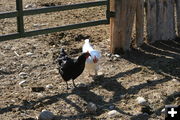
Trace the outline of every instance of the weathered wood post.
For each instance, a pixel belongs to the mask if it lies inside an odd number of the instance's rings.
[[[177,23],[177,28],[178,32],[177,30],[179,38],[180,36],[180,0],[175,0],[176,4],[176,9]]]
[[[137,0],[111,0],[110,3],[111,5],[110,10],[115,12],[115,17],[112,17],[110,20],[111,38],[110,36],[111,42],[111,52],[114,53],[119,53],[123,52],[127,50],[129,50],[131,41],[131,36],[134,19],[135,13],[136,4]]]
[[[170,40],[175,38],[176,37],[175,30],[175,24],[174,7],[174,0],[147,0],[147,13],[146,11],[147,17],[147,28],[148,38],[149,42],[154,42],[158,40]]]
[[[174,12],[175,13],[174,9],[175,5],[175,1],[173,0],[168,0],[164,1],[163,5],[164,9],[163,13],[164,17],[160,19],[163,19],[164,21],[164,32],[162,36],[162,40],[171,40],[175,38],[176,37],[175,26],[175,16]]]
[[[156,16],[157,18],[156,13],[157,10],[156,7],[157,9],[156,4],[156,0],[148,0],[146,1],[147,3],[146,14],[147,28],[147,32],[148,42],[153,42],[157,40],[156,30],[157,32],[156,27],[156,23],[157,25],[156,20]]]
[[[110,18],[110,32],[111,46],[110,51],[111,49],[111,53],[119,53],[121,50],[120,37],[118,37],[120,33],[120,28],[119,30],[120,26],[120,19],[118,19],[120,16],[120,0],[110,0],[110,10],[111,12],[115,12],[115,16]]]
[[[142,45],[144,41],[143,42],[144,38],[144,0],[137,0],[136,15],[136,46],[138,46]]]

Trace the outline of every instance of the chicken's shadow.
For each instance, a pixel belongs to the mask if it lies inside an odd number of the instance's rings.
[[[79,114],[68,116],[57,116],[58,119],[82,119],[86,117],[90,117],[97,116],[103,113],[108,110],[112,110],[109,107],[115,104],[116,102],[121,100],[123,95],[127,95],[134,94],[138,93],[140,90],[148,86],[155,86],[164,82],[166,82],[172,79],[171,77],[167,76],[165,78],[157,80],[152,81],[149,83],[142,83],[138,85],[133,86],[127,89],[122,86],[120,82],[119,83],[117,79],[124,76],[125,75],[130,74],[134,74],[142,70],[140,69],[142,68],[134,68],[134,69],[124,72],[119,73],[114,76],[110,77],[105,77],[100,79],[96,81],[91,82],[85,89],[77,88],[71,89],[73,90],[69,93],[61,93],[51,96],[47,96],[40,98],[36,100],[32,100],[30,101],[26,100],[19,105],[16,105],[12,104],[6,107],[2,108],[0,108],[0,114],[1,114],[13,111],[13,109],[25,110],[29,110],[29,109],[33,110],[44,107],[46,105],[50,105],[57,102],[61,99],[72,106],[72,107],[76,109]],[[135,50],[133,51],[129,54],[124,55],[123,58],[127,59],[133,63],[141,65],[148,67],[156,72],[161,73],[166,73],[174,77],[179,77],[180,73],[179,75],[178,69],[180,65],[179,62],[180,54],[179,56],[180,50],[179,45],[180,47],[180,45],[179,41],[171,41],[170,43],[167,41],[163,41],[158,44],[149,45],[145,45],[141,47],[141,50]],[[69,96],[74,94],[77,95],[81,98],[87,103],[92,102],[98,105],[98,110],[96,114],[92,115],[84,112],[82,108],[76,103],[67,98]],[[98,88],[96,87],[99,87],[108,91],[112,91],[114,92],[113,96],[109,101],[105,100],[104,96],[92,92],[92,89]],[[116,107],[114,109],[121,113],[123,115],[131,116],[130,114]],[[171,64],[174,69],[168,70],[170,69],[166,69],[166,65],[167,65]],[[166,49],[170,51],[163,51],[161,50]],[[157,55],[155,55],[151,53],[155,53]],[[163,72],[160,71],[161,68]],[[176,65],[175,67],[173,66]],[[157,110],[158,111],[161,109]]]
[[[141,71],[141,68],[134,68],[134,69],[121,73],[114,75],[116,76],[102,78],[96,81],[91,82],[86,88],[78,88],[78,87],[71,90],[71,92],[67,93],[61,93],[51,96],[46,96],[38,99],[34,101],[29,101],[25,100],[21,105],[11,105],[7,107],[3,108],[0,109],[0,114],[1,114],[12,111],[14,109],[25,110],[29,110],[29,109],[33,110],[44,107],[46,105],[50,105],[57,102],[62,99],[64,101],[72,107],[76,109],[78,113],[79,114],[67,116],[56,116],[57,119],[83,119],[87,117],[92,117],[98,116],[108,110],[112,110],[109,106],[114,106],[113,110],[116,110],[124,116],[128,116],[131,117],[132,115],[122,110],[113,104],[121,100],[123,95],[126,96],[126,95],[135,94],[142,89],[148,86],[154,86],[170,80],[172,79],[168,77],[163,79],[151,81],[150,83],[145,83],[134,86],[131,87],[127,89],[122,86],[120,82],[117,81],[117,79],[124,76],[125,75],[130,74],[134,74]],[[74,102],[67,98],[71,95],[77,95],[87,103],[91,102],[95,103],[98,107],[98,109],[96,113],[95,114],[91,114],[84,112],[83,108],[79,106]],[[98,87],[100,87],[109,91],[113,91],[114,93],[113,97],[108,101],[104,99],[105,97],[101,95],[95,93],[91,90]]]

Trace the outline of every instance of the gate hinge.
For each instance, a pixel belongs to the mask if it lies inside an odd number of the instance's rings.
[[[110,17],[115,17],[115,12],[114,11],[110,11],[109,13]]]
[[[113,11],[107,11],[109,10],[106,11],[107,17],[111,18],[109,17],[115,17],[115,12]]]

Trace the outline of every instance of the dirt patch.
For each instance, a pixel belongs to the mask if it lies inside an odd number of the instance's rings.
[[[109,46],[110,42],[109,37],[109,25],[100,25],[102,26],[91,27],[80,29],[60,32],[38,36],[1,42],[0,43],[0,95],[0,120],[26,120],[35,119],[44,108],[52,112],[58,117],[55,119],[120,119],[125,120],[132,119],[137,120],[145,117],[151,120],[164,119],[164,114],[161,114],[161,110],[168,104],[175,105],[180,105],[180,82],[180,41],[179,39],[168,41],[160,41],[153,44],[144,44],[141,48],[135,49],[134,48],[130,51],[116,59],[111,59],[109,53]],[[78,56],[81,52],[82,46],[85,38],[90,38],[92,44],[102,52],[102,58],[99,63],[100,67],[100,71],[105,75],[95,80],[88,76],[86,71],[74,81],[79,86],[83,85],[84,87],[73,88],[71,80],[69,83],[71,90],[66,90],[66,84],[59,75],[55,61],[59,52],[60,48],[64,47],[67,52],[73,57]],[[87,20],[103,18],[105,11],[103,7],[97,7],[99,8],[83,9],[79,10],[74,13],[70,11],[52,14],[55,17],[38,18],[28,19],[26,29],[37,29],[37,26],[32,26],[37,20],[44,21],[48,24],[38,23],[40,28],[59,25],[59,23],[55,19],[60,16],[72,15],[77,16],[72,18],[63,20],[63,17],[57,18],[63,23],[72,23],[76,21],[82,22]],[[57,5],[59,1],[55,0],[48,1],[30,0],[32,1],[24,0],[24,5],[32,3],[36,5],[37,8],[42,7],[49,7],[45,4],[51,5]],[[13,27],[11,23],[15,24],[15,21],[5,19],[0,29],[2,34],[12,32]],[[142,108],[137,104],[136,99],[139,96],[144,97],[149,103],[149,109]],[[92,114],[87,113],[86,107],[89,102],[92,102],[97,105],[97,111]],[[112,110],[116,110],[120,113],[118,116],[111,118],[107,118],[107,113]],[[83,0],[75,1],[69,0],[62,0],[60,4],[72,4],[75,2],[83,2]],[[150,114],[146,116],[139,114],[142,110],[147,112]],[[32,88],[38,88],[36,87],[44,89],[37,92],[33,92]],[[10,0],[11,4],[4,6],[4,10],[9,10],[12,4]],[[25,78],[19,75],[24,71]],[[99,11],[99,15],[94,15],[97,11]]]

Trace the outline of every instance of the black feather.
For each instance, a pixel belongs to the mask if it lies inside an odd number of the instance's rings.
[[[59,68],[59,72],[63,79],[67,83],[67,80],[68,81],[72,79],[73,81],[74,86],[75,86],[74,82],[74,78],[75,80],[83,71],[85,67],[85,62],[88,55],[89,57],[89,53],[83,53],[79,56],[77,60],[73,59],[70,58],[64,50],[65,49],[61,49],[60,55],[59,56],[57,60],[58,60]],[[67,84],[67,88],[68,88],[68,84]]]

